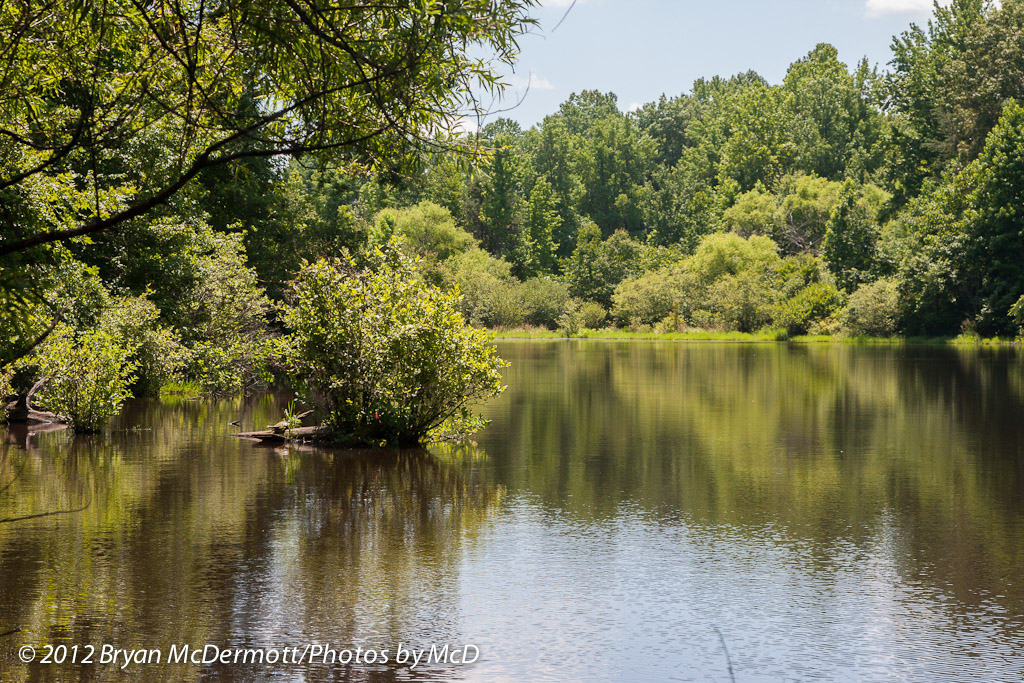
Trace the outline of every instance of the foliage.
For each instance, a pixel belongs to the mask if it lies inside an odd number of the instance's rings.
[[[589,301],[582,303],[579,309],[580,322],[583,328],[590,329],[598,329],[602,327],[608,316],[606,309],[598,303]]]
[[[163,385],[177,376],[186,360],[187,353],[174,330],[158,322],[160,313],[153,303],[144,297],[117,297],[110,301],[99,322],[99,328],[107,333],[122,346],[133,350],[130,357],[136,371],[132,392],[136,397],[156,396]]]
[[[294,401],[290,401],[284,412],[283,421],[286,426],[286,430],[293,430],[299,428],[301,425],[302,419],[298,410],[297,409]]]
[[[532,278],[522,283],[521,288],[522,302],[526,324],[554,329],[558,327],[557,319],[564,309],[569,299],[569,288],[563,279],[550,276]]]
[[[560,316],[557,321],[558,329],[563,332],[566,337],[574,337],[579,336],[580,332],[584,329],[584,319],[581,309],[583,302],[576,298],[570,298],[566,302]]]
[[[828,282],[814,282],[801,289],[793,296],[776,303],[771,316],[775,325],[786,330],[790,336],[809,334],[843,309],[844,299],[843,293],[833,284]]]
[[[693,307],[693,294],[697,288],[697,279],[692,273],[678,266],[669,266],[623,282],[617,287],[613,296],[612,315],[619,324],[632,326],[655,323],[673,314],[677,316],[681,310],[690,311]]]
[[[293,284],[294,301],[282,309],[282,318],[289,331],[285,354],[297,386],[304,387],[326,412],[328,422],[346,439],[380,445],[412,445],[449,430],[462,432],[479,423],[471,411],[472,403],[502,392],[500,369],[504,366],[484,332],[467,327],[457,308],[457,293],[440,291],[416,278],[411,263],[395,240],[369,254],[370,268],[356,271],[354,261],[319,261],[304,268]]]
[[[497,301],[512,298],[511,291],[516,289],[518,285],[511,272],[511,265],[503,259],[495,258],[482,249],[472,249],[449,259],[443,264],[442,273],[445,284],[450,287],[457,288],[461,295],[456,305],[467,321],[478,326],[498,326],[502,323],[508,323],[507,319],[498,320],[501,316],[499,310],[507,308]]]
[[[710,286],[707,293],[708,298],[693,314],[695,320],[706,326],[717,327],[744,332],[754,332],[769,324],[774,301],[773,291],[766,272],[750,269],[721,277]]]
[[[746,239],[732,233],[719,233],[710,235],[703,239],[692,257],[687,260],[687,268],[703,285],[708,285],[723,277],[750,270],[761,270],[775,266],[779,260],[777,246],[770,238],[756,235]]]
[[[65,225],[21,226],[0,245],[0,256],[41,244],[115,228],[171,200],[194,177],[241,159],[333,151],[366,165],[400,161],[404,152],[428,132],[450,140],[456,123],[450,112],[460,110],[471,86],[498,91],[497,66],[510,64],[519,50],[515,39],[534,23],[527,15],[531,0],[473,0],[441,6],[409,1],[369,5],[339,5],[314,1],[300,6],[229,1],[220,3],[61,2],[5,5],[0,12],[0,32],[9,48],[0,71],[0,117],[5,123],[5,158],[22,157],[0,174],[3,187],[27,187],[37,176],[78,171],[90,197],[120,192],[124,201],[106,206],[65,207],[60,218]]]
[[[423,201],[415,206],[404,209],[387,209],[378,214],[375,227],[370,242],[372,246],[384,245],[394,236],[400,236],[405,247],[410,255],[418,255],[433,261],[443,261],[451,257],[465,252],[476,245],[472,235],[456,225],[451,213],[445,208],[427,201]]]
[[[877,228],[868,209],[863,202],[858,201],[859,191],[854,183],[847,181],[844,185],[840,199],[826,225],[825,237],[821,252],[840,286],[847,291],[851,291],[859,284],[867,280],[874,264],[875,246],[878,240]]]
[[[907,326],[912,331],[951,332],[965,319],[973,321],[981,335],[1011,334],[1015,331],[1006,313],[1024,292],[1024,264],[1019,256],[1024,250],[1024,237],[1019,228],[1019,217],[1024,210],[1024,108],[1010,101],[979,157],[958,173],[951,173],[912,202],[903,218],[902,232],[898,236],[898,275],[906,302]]]
[[[118,413],[123,402],[132,396],[130,389],[136,364],[130,359],[136,349],[120,345],[107,331],[95,330],[78,335],[67,325],[61,323],[36,352],[35,359],[47,381],[37,394],[35,402],[39,406],[68,418],[76,431],[96,432],[108,418]]]
[[[264,367],[268,350],[267,316],[271,305],[258,283],[255,272],[246,266],[244,247],[238,235],[218,235],[213,238],[211,253],[191,257],[188,265],[195,277],[188,287],[178,293],[180,303],[169,316],[188,351],[185,373],[189,379],[199,382],[209,393],[230,393],[241,391],[267,379]]]
[[[856,336],[891,336],[897,331],[900,319],[900,302],[897,282],[888,278],[863,285],[851,294],[845,311],[843,328],[848,334]]]
[[[640,265],[641,245],[630,237],[624,230],[615,231],[607,240],[602,241],[600,229],[592,222],[581,229],[577,246],[565,267],[566,276],[570,287],[570,293],[575,297],[596,302],[606,306],[611,304],[611,297],[617,284],[628,276],[636,274]]]

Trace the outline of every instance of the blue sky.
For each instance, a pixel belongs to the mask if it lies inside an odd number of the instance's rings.
[[[863,56],[884,69],[890,57],[891,38],[913,23],[925,24],[931,11],[932,0],[579,0],[557,30],[552,30],[565,13],[572,0],[543,0],[546,4],[533,12],[542,24],[535,34],[522,37],[520,59],[515,73],[505,77],[513,86],[503,104],[495,104],[493,110],[513,103],[528,79],[533,85],[520,106],[503,114],[529,128],[558,107],[571,93],[590,88],[617,94],[621,110],[657,99],[663,93],[671,97],[689,91],[695,78],[718,75],[727,76],[752,68],[773,83],[780,82],[790,64],[808,53],[819,41],[836,45],[841,59],[852,68]]]

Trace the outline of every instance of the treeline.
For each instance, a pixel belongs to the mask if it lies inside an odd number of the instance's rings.
[[[1016,335],[1024,319],[1024,146],[1024,83],[1024,0],[955,0],[924,27],[915,26],[894,40],[891,67],[882,73],[862,61],[852,69],[825,43],[791,65],[782,83],[771,85],[754,72],[695,82],[690,92],[622,113],[613,94],[585,90],[528,131],[506,118],[494,121],[453,149],[427,146],[392,174],[349,162],[329,167],[309,157],[246,155],[259,141],[241,136],[229,143],[238,160],[200,174],[161,206],[112,230],[7,257],[1,274],[3,356],[12,357],[46,337],[23,376],[59,375],[68,358],[105,357],[98,349],[118,348],[96,383],[134,384],[135,394],[155,391],[171,379],[187,379],[209,391],[234,392],[270,377],[282,302],[303,263],[348,252],[357,256],[400,235],[426,282],[462,292],[461,311],[472,324],[500,329],[528,325],[569,331],[607,326],[668,331],[694,329],[883,335]],[[133,178],[156,178],[175,153],[175,136],[158,127],[125,143],[119,157],[98,162],[84,153],[71,153],[62,172],[40,173],[2,192],[3,219],[27,235],[59,230],[78,213],[112,211],[133,199]],[[34,160],[0,155],[4,168],[30,167]],[[102,193],[86,180],[101,176],[108,180]],[[32,289],[46,293],[37,299],[15,295]]]
[[[812,332],[884,335],[1015,335],[1024,321],[1024,153],[1024,112],[1015,98],[1024,98],[1024,2],[1009,1],[997,6],[974,0],[960,0],[937,12],[927,27],[914,27],[893,40],[892,68],[882,74],[863,61],[851,70],[826,43],[791,65],[782,83],[772,86],[754,72],[696,82],[690,92],[622,114],[614,94],[588,91],[573,95],[553,114],[528,131],[506,118],[490,123],[473,140],[490,152],[477,157],[444,151],[424,157],[415,177],[361,179],[294,163],[274,178],[267,168],[257,217],[208,209],[218,230],[241,219],[251,261],[265,280],[282,280],[303,256],[340,245],[359,248],[395,231],[403,233],[437,284],[460,285],[467,317],[475,324],[494,327],[650,326],[664,330],[694,327],[748,331],[774,326],[795,334]]]

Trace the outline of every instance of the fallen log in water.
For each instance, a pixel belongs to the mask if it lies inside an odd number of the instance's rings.
[[[4,408],[6,418],[9,423],[21,423],[33,425],[48,424],[66,424],[66,420],[60,416],[50,412],[35,410],[31,405],[32,396],[48,381],[48,377],[42,377],[28,392],[18,395],[17,399],[7,404]]]
[[[290,430],[280,431],[272,429],[249,432],[233,433],[233,437],[257,440],[264,442],[268,442],[277,443],[289,441],[299,441],[323,436],[329,433],[329,427],[322,425],[317,426],[299,427]]]

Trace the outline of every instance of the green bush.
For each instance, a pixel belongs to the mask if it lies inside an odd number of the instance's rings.
[[[1024,334],[1024,296],[1021,296],[1009,310],[1008,313],[1009,317],[1015,322],[1018,328],[1018,334]]]
[[[669,281],[669,269],[662,269],[634,279],[628,279],[619,284],[612,297],[612,314],[619,325],[634,323],[650,323],[665,318],[674,310],[674,293]]]
[[[545,276],[528,279],[520,286],[526,322],[531,325],[556,329],[558,318],[563,311],[569,298],[569,289],[567,284],[564,280],[550,276]]]
[[[393,240],[367,257],[371,268],[357,271],[354,261],[321,260],[302,269],[293,284],[293,303],[282,308],[282,318],[290,333],[284,345],[286,358],[296,386],[305,388],[315,402],[325,410],[328,423],[347,441],[377,445],[412,446],[432,437],[465,435],[483,423],[471,410],[473,403],[502,392],[500,369],[504,366],[485,332],[468,327],[458,309],[457,295],[424,283],[416,277],[410,260],[402,254],[400,242]]]
[[[900,302],[897,282],[893,279],[886,278],[860,286],[849,298],[844,318],[844,331],[853,336],[892,336],[897,330],[900,318]]]
[[[773,311],[774,324],[786,330],[789,335],[807,334],[811,329],[840,310],[843,305],[843,295],[834,284],[823,282],[814,282],[799,290],[791,297],[776,304]]]
[[[696,277],[680,266],[669,266],[634,279],[624,281],[617,287],[613,297],[612,314],[619,325],[636,324],[653,324],[670,316],[678,316],[684,309],[688,312],[692,295],[696,287]]]
[[[721,327],[742,332],[753,332],[771,323],[771,312],[774,295],[764,275],[752,270],[745,270],[733,275],[727,275],[719,279],[709,288],[707,306],[702,308],[708,315],[699,317],[701,321],[711,322],[713,327]]]
[[[487,325],[492,328],[513,328],[521,326],[526,321],[526,308],[522,289],[518,282],[497,286],[488,294],[490,313]]]
[[[744,271],[763,271],[778,265],[780,261],[777,245],[768,237],[756,235],[746,239],[732,233],[713,233],[702,239],[694,255],[687,260],[686,268],[696,276],[701,283],[709,285],[728,275],[735,275]]]
[[[567,337],[577,337],[584,327],[581,312],[582,300],[575,298],[571,298],[566,301],[562,312],[557,321],[558,329]]]
[[[163,385],[176,377],[186,360],[187,354],[176,333],[169,328],[158,323],[160,312],[153,303],[144,297],[118,297],[113,299],[101,316],[99,328],[110,334],[122,347],[134,349],[132,360],[137,366],[135,382],[131,392],[136,396],[156,396]]]
[[[124,401],[132,396],[130,390],[136,365],[131,358],[136,349],[118,344],[111,334],[102,330],[93,330],[77,336],[70,327],[60,324],[35,354],[41,373],[49,379],[36,395],[35,402],[38,406],[67,418],[76,431],[90,432],[97,431],[108,418],[118,413]]]
[[[580,306],[579,313],[581,321],[583,327],[589,329],[599,329],[603,326],[608,314],[604,307],[595,302],[587,301]]]
[[[9,364],[0,366],[0,398],[5,398],[15,394],[14,389],[11,381],[13,377],[14,371],[12,366]]]
[[[476,241],[472,235],[457,225],[449,210],[428,201],[423,201],[415,206],[401,209],[386,209],[379,214],[371,238],[372,244],[385,244],[393,236],[401,237],[407,254],[413,254],[439,262],[466,251],[475,246]]]
[[[441,268],[444,282],[449,288],[457,287],[461,295],[457,305],[459,310],[470,323],[476,326],[496,326],[496,318],[503,318],[508,311],[506,303],[496,301],[502,297],[509,298],[513,296],[509,291],[516,289],[517,283],[511,272],[511,265],[503,259],[497,259],[481,249],[471,249],[467,252],[450,257]]]

